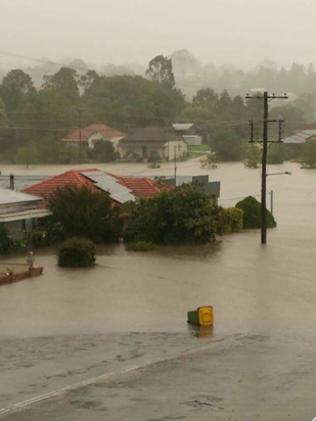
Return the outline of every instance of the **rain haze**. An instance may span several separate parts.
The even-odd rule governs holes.
[[[174,50],[186,48],[203,63],[211,62],[216,64],[231,63],[242,68],[255,65],[262,60],[269,59],[276,61],[280,65],[288,66],[294,61],[305,64],[314,60],[316,29],[314,19],[316,12],[316,3],[312,0],[160,0],[57,0],[53,2],[46,0],[0,0],[0,40],[1,50],[15,54],[57,60],[78,57],[92,64],[112,63],[116,64],[137,63],[144,65],[153,57],[158,54],[170,55]],[[3,57],[2,61],[13,63],[13,58]]]
[[[316,181],[316,0],[0,0],[0,421],[210,421],[316,421],[316,275]]]

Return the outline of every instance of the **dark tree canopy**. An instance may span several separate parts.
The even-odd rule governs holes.
[[[172,59],[162,55],[158,55],[152,59],[149,63],[148,68],[146,72],[146,76],[150,78],[151,80],[159,83],[167,87],[172,88],[175,86],[175,80],[173,72],[172,63]]]
[[[53,75],[44,77],[45,81],[43,87],[45,89],[52,89],[62,93],[70,99],[74,99],[75,100],[79,98],[78,77],[76,70],[66,67],[62,67],[58,72]]]
[[[117,240],[120,232],[120,225],[117,209],[112,207],[112,202],[108,194],[104,192],[94,192],[86,188],[64,187],[66,188],[56,190],[49,202],[49,207],[52,212],[52,218],[53,222],[61,227],[64,238],[76,236],[84,237],[96,242],[111,242]]]
[[[164,192],[154,198],[143,200],[133,205],[128,224],[125,231],[124,238],[126,242],[133,242],[142,241],[151,242],[157,244],[203,244],[209,242],[213,239],[215,231],[215,216],[216,210],[211,204],[208,198],[198,187],[191,185],[184,185],[169,192]]]
[[[16,111],[16,108],[23,102],[30,98],[30,96],[36,92],[31,77],[23,71],[19,69],[16,69],[11,71],[4,77],[1,85],[0,86],[0,97],[4,100],[7,111]]]

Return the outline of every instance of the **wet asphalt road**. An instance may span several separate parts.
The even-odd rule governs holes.
[[[99,372],[112,373],[112,375],[95,378],[90,384],[63,392],[61,390],[49,399],[43,399],[18,411],[14,411],[0,418],[4,421],[94,421],[107,420],[116,421],[127,420],[150,421],[185,420],[251,421],[255,420],[270,421],[309,421],[315,416],[316,404],[315,392],[316,388],[316,379],[314,368],[316,366],[315,341],[297,336],[294,343],[291,336],[276,338],[260,335],[236,335],[220,338],[202,338],[189,344],[188,336],[151,335],[152,345],[164,344],[166,350],[165,361],[155,360],[152,349],[144,360],[139,354],[131,365],[129,352],[120,355],[119,364],[125,364],[125,371],[116,365],[114,370],[105,364],[105,360],[99,365]],[[146,338],[140,334],[129,338],[125,336],[125,347],[131,339],[134,347]],[[68,380],[75,375],[69,370],[64,372]],[[170,353],[172,343],[176,353]],[[143,355],[149,352],[144,348]],[[87,336],[84,341],[90,342]],[[181,347],[181,354],[177,355]]]

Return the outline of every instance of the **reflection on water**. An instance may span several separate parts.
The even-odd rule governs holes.
[[[206,303],[214,306],[216,317],[214,334],[237,332],[295,332],[304,331],[313,334],[316,323],[316,287],[315,276],[316,220],[316,171],[299,170],[295,164],[285,164],[280,170],[291,170],[294,175],[268,178],[269,188],[274,190],[275,201],[274,206],[279,228],[268,231],[268,247],[261,247],[259,232],[251,231],[223,237],[222,243],[203,247],[164,247],[148,253],[127,252],[123,245],[100,248],[96,268],[85,270],[67,270],[56,267],[56,257],[49,251],[42,252],[37,256],[36,263],[44,266],[44,275],[40,278],[25,281],[0,288],[0,336],[34,336],[58,334],[122,331],[187,331],[186,312]],[[259,193],[260,172],[243,168],[241,164],[226,164],[211,172],[212,178],[222,180],[222,199]],[[185,173],[191,169],[184,165],[179,172]],[[225,201],[226,206],[235,202]]]

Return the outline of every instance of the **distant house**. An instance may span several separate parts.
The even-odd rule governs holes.
[[[125,134],[117,130],[105,125],[101,123],[95,123],[83,128],[78,128],[70,132],[61,140],[64,144],[81,145],[86,145],[88,148],[93,149],[96,143],[102,141],[110,141],[113,145],[116,151],[119,140],[123,138]]]
[[[64,173],[48,179],[24,189],[24,192],[42,197],[46,205],[53,194],[58,188],[63,188],[68,186],[75,187],[85,187],[94,191],[105,192],[109,193],[114,205],[122,205],[130,201],[135,201],[140,198],[145,198],[152,197],[161,191],[159,183],[145,177],[122,177],[107,173],[97,169],[88,169],[84,170],[71,170]]]
[[[158,159],[168,161],[174,160],[175,157],[180,158],[185,157],[188,152],[188,148],[186,142],[179,136],[169,129],[164,127],[149,126],[149,127],[133,129],[128,135],[119,141],[118,151],[122,159],[128,159],[132,158],[147,161],[153,159]]]
[[[197,129],[194,123],[175,123],[172,125],[173,129],[177,135],[182,137],[189,146],[194,146],[203,144],[202,143],[202,137],[197,133]]]
[[[8,233],[11,237],[20,238],[24,230],[32,229],[37,223],[39,219],[47,217],[51,212],[41,208],[42,197],[32,195],[7,189],[0,189],[0,224],[5,226]]]
[[[208,175],[190,176],[184,176],[178,175],[175,182],[175,178],[171,176],[161,177],[160,180],[169,185],[176,186],[180,186],[184,184],[189,184],[191,183],[199,185],[204,193],[205,193],[214,204],[218,205],[218,200],[220,196],[220,191],[221,185],[220,181],[210,181]]]

